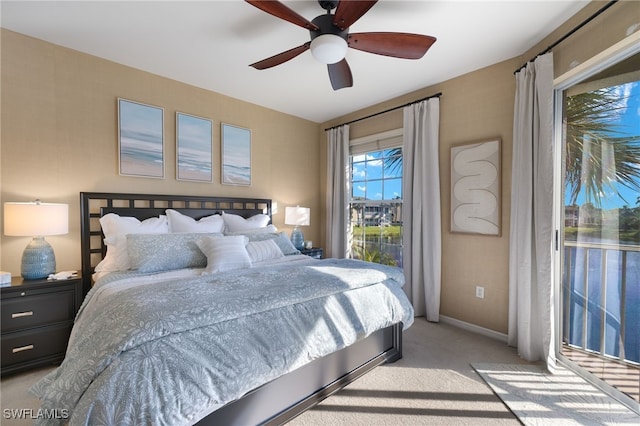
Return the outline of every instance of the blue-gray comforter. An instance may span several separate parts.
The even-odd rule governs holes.
[[[177,280],[173,279],[139,285],[123,284],[114,273],[97,283],[87,297],[77,317],[65,359],[61,365],[31,389],[42,401],[42,409],[69,411],[71,424],[180,425],[193,424],[214,410],[255,388],[311,361],[347,346],[379,329],[402,321],[406,329],[413,321],[413,310],[401,287],[404,282],[402,271],[396,268],[353,260],[324,259],[320,261],[291,263]]]

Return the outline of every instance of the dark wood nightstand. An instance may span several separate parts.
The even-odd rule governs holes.
[[[74,319],[82,301],[82,282],[81,273],[77,276],[64,280],[50,281],[46,279],[34,280],[24,280],[19,277],[12,277],[11,286],[0,287],[1,319],[1,362],[0,375],[4,375],[29,369],[37,366],[58,363],[64,358]]]
[[[323,254],[323,248],[319,248],[315,248],[305,249],[301,249],[300,252],[305,255],[312,257],[312,258],[321,259],[324,257]]]

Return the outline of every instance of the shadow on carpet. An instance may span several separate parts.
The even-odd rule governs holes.
[[[524,425],[546,426],[569,425],[640,425],[640,416],[569,370],[560,367],[555,375],[550,374],[542,367],[537,365],[495,364],[475,363],[471,365],[476,371]]]

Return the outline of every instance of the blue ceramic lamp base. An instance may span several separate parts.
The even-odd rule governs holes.
[[[298,226],[296,226],[293,230],[291,236],[291,241],[295,248],[299,250],[303,249],[304,247],[304,237]]]
[[[34,237],[25,249],[22,256],[21,269],[21,274],[24,279],[30,280],[46,278],[51,274],[55,272],[56,266],[55,254],[50,244],[42,237]]]

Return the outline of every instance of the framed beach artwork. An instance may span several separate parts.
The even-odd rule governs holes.
[[[476,143],[470,143],[458,145],[451,147],[451,233],[465,233],[497,236],[501,236],[501,203],[500,199],[501,187],[501,143],[500,138]]]
[[[163,108],[118,98],[118,134],[119,156],[119,175],[156,178],[164,178],[164,112]]]
[[[223,123],[222,124],[222,183],[232,185],[244,185],[246,186],[251,184],[251,133],[249,129],[239,127]]]
[[[176,114],[176,179],[181,180],[208,182],[213,182],[212,157],[212,121],[208,119],[178,112]]]

